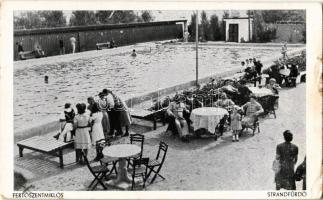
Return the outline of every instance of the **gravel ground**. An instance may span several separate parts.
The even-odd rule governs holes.
[[[274,178],[274,174],[271,168],[272,162],[275,156],[275,149],[277,144],[283,142],[282,132],[289,128],[294,134],[294,138],[293,143],[299,147],[299,157],[297,165],[303,161],[306,151],[305,140],[305,116],[306,112],[305,103],[305,84],[299,84],[297,88],[287,89],[283,89],[280,94],[279,108],[276,113],[278,118],[274,119],[273,115],[260,119],[260,133],[253,136],[247,134],[241,137],[241,142],[231,143],[231,132],[226,132],[222,138],[215,142],[212,138],[193,139],[190,143],[183,143],[177,138],[165,132],[166,126],[159,126],[157,130],[153,131],[149,128],[144,126],[133,125],[132,132],[144,133],[145,137],[144,156],[155,157],[158,147],[159,141],[165,141],[169,146],[169,150],[163,167],[161,173],[167,180],[158,179],[152,184],[147,186],[146,190],[224,190],[271,190],[275,189]],[[43,190],[74,191],[87,190],[86,188],[92,179],[92,176],[86,166],[82,166],[74,164],[74,150],[67,150],[64,155],[64,162],[67,164],[63,170],[58,167],[57,158],[45,155],[35,152],[26,152],[23,158],[17,157],[17,149],[15,145],[16,156],[15,157],[15,170],[23,173],[28,180],[28,183],[34,186],[33,190],[41,191]],[[113,143],[125,143],[129,141],[129,138],[121,138]],[[90,160],[94,158],[95,151],[93,148],[89,154]],[[301,184],[297,182],[297,188],[301,190]],[[113,187],[108,190],[115,190]]]

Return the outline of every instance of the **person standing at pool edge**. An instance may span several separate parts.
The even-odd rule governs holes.
[[[70,39],[71,44],[72,48],[72,53],[74,54],[75,53],[76,45],[76,40],[74,36],[73,35]]]
[[[59,40],[59,41],[60,55],[64,55],[65,54],[65,50],[64,43],[62,39]]]
[[[82,152],[87,156],[88,150],[91,146],[91,142],[89,130],[90,129],[89,124],[89,116],[85,113],[86,109],[86,105],[83,103],[78,103],[76,106],[78,113],[75,117],[74,119],[75,139],[75,145],[74,143],[76,154],[76,161],[80,164],[85,164],[83,159]]]
[[[97,141],[104,139],[105,139],[104,133],[103,132],[102,121],[103,115],[99,108],[98,104],[97,103],[93,103],[91,107],[91,114],[90,121],[92,128],[91,136],[93,146],[96,146],[96,152],[97,154],[94,160],[95,161],[99,161],[102,157],[99,152],[99,147],[96,145]]]
[[[98,104],[99,108],[102,113],[103,116],[102,121],[103,133],[104,131],[105,138],[108,138],[109,129],[110,130],[112,125],[110,121],[111,121],[111,117],[109,113],[110,107],[110,102],[107,102],[112,100],[107,100],[106,96],[101,91],[99,94]]]

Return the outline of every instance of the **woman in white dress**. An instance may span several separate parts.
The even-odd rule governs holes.
[[[75,141],[76,158],[76,162],[81,163],[79,164],[84,164],[82,153],[83,152],[87,157],[88,149],[89,149],[91,145],[91,141],[89,132],[90,128],[89,123],[89,116],[85,113],[86,109],[86,105],[84,103],[80,103],[76,105],[76,106],[78,113],[75,117],[74,119],[75,137],[74,141]]]
[[[92,125],[92,130],[91,134],[92,138],[92,145],[95,146],[97,141],[104,139],[105,139],[104,133],[103,132],[102,121],[103,115],[100,111],[99,107],[97,103],[94,103],[91,109],[92,116],[90,118],[90,122]],[[102,158],[102,156],[99,152],[98,146],[96,146],[96,152],[97,154],[95,159],[93,160],[98,161]]]

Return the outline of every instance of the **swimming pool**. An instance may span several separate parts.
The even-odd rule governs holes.
[[[195,51],[194,44],[163,44],[155,43],[152,45],[147,45],[143,44],[98,51],[85,52],[73,55],[75,59],[70,59],[69,55],[59,56],[56,58],[45,58],[43,60],[27,61],[29,67],[24,67],[25,61],[14,63],[14,125],[15,129],[21,129],[48,121],[57,119],[59,114],[63,110],[64,102],[70,102],[74,105],[79,102],[86,102],[87,97],[96,95],[104,88],[110,88],[125,99],[151,91],[172,86],[195,79]],[[199,77],[203,77],[222,72],[228,71],[239,68],[241,60],[252,57],[263,60],[269,57],[280,55],[280,46],[256,46],[256,47],[236,45],[203,45],[199,47]],[[131,57],[130,53],[134,47],[137,51],[137,57]],[[49,84],[44,83],[44,75],[49,76]],[[42,62],[47,59],[51,59],[51,62]],[[299,47],[289,48],[291,50]]]

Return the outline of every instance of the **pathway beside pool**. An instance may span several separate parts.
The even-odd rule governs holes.
[[[167,126],[160,126],[154,131],[149,131],[151,128],[135,125],[131,128],[133,132],[143,133],[145,136],[144,157],[154,158],[157,152],[159,141],[163,141],[167,143],[169,147],[165,163],[161,171],[166,180],[157,179],[153,184],[147,186],[145,190],[262,190],[271,190],[275,189],[274,178],[274,173],[271,168],[275,153],[276,145],[283,142],[282,132],[287,129],[290,129],[294,135],[293,143],[299,146],[299,150],[298,165],[303,161],[306,150],[306,135],[305,130],[306,103],[305,92],[306,84],[299,84],[296,88],[284,89],[280,92],[279,108],[276,113],[277,117],[276,119],[271,115],[260,120],[260,134],[256,133],[255,136],[247,135],[242,136],[240,142],[231,143],[231,132],[226,132],[222,138],[215,142],[212,138],[193,139],[190,143],[183,143],[177,138],[165,132]],[[28,180],[28,185],[33,185],[32,190],[78,191],[85,190],[93,178],[86,166],[75,165],[75,152],[71,149],[65,153],[64,162],[67,164],[63,170],[58,167],[57,158],[35,152],[26,151],[23,158],[18,157],[18,150],[15,144],[15,170],[23,173]],[[121,138],[113,143],[125,143],[129,141],[129,138]],[[89,159],[92,160],[95,156],[95,149],[91,149],[89,153]],[[297,188],[301,190],[301,184],[297,182]],[[107,188],[111,191],[115,188]]]

